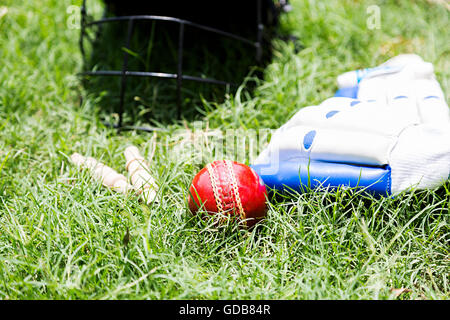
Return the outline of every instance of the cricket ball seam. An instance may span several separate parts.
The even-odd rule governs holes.
[[[217,179],[215,175],[214,169],[211,164],[208,164],[206,167],[209,174],[211,184],[217,208],[219,213],[223,213],[223,207],[221,202],[217,185]]]
[[[245,213],[240,197],[237,181],[233,168],[232,162],[229,160],[224,160],[225,166],[227,167],[231,181],[231,188],[232,192],[234,195],[235,202],[239,212],[241,219],[245,222],[246,213]]]
[[[218,182],[218,190],[220,193],[220,198],[223,208],[225,214],[233,210],[236,206],[235,201],[231,187],[230,189],[231,184],[230,177],[227,170],[225,173],[222,168],[225,166],[224,161],[217,161],[212,164],[216,169],[217,176]]]

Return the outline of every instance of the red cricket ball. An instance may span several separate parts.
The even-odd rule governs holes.
[[[195,214],[201,206],[207,212],[212,214],[216,213],[233,214],[242,219],[247,227],[252,227],[256,223],[265,217],[267,209],[266,202],[266,188],[262,180],[253,169],[246,165],[234,161],[226,160],[220,160],[210,163],[197,174],[194,178],[189,189],[189,197],[188,201],[190,211]]]

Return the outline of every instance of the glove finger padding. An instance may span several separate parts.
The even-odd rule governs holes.
[[[392,187],[391,185],[392,193],[394,194],[413,187],[420,189],[433,188],[438,186],[450,177],[450,126],[437,127],[431,124],[421,124],[406,128],[400,135],[396,145],[391,152],[389,161],[391,169]]]
[[[419,80],[415,81],[415,87],[416,97],[420,118],[422,123],[427,123],[439,125],[450,125],[450,110],[445,100],[444,94],[438,82],[434,79],[430,80]]]
[[[331,98],[319,106],[313,106],[302,109],[284,126],[275,133],[268,147],[269,152],[258,158],[255,163],[268,163],[267,156],[277,161],[285,161],[300,158],[308,158],[314,160],[380,166],[388,164],[388,156],[395,144],[399,134],[407,126],[413,124],[409,118],[395,117],[396,111],[374,102],[361,102],[357,100],[345,98]]]

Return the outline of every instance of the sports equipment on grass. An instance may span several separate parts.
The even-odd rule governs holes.
[[[247,227],[252,227],[259,221],[265,217],[267,209],[266,204],[266,189],[264,183],[256,173],[249,167],[244,164],[228,160],[219,160],[210,163],[195,176],[190,187],[188,200],[189,208],[192,213],[196,213],[200,210],[204,210],[209,213],[213,214],[217,213],[227,215],[234,215],[240,218]]]
[[[106,165],[91,157],[85,157],[78,153],[72,154],[71,159],[74,164],[79,168],[89,169],[94,177],[105,186],[125,195],[130,192],[138,194],[143,201],[148,204],[154,201],[156,197],[158,187],[154,178],[150,175],[150,171],[146,162],[135,146],[128,146],[124,153],[126,160],[126,168],[130,176],[131,184],[129,184],[126,177]]]
[[[134,187],[128,183],[126,178],[124,175],[120,174],[113,169],[95,159],[91,157],[85,157],[78,153],[74,153],[71,157],[72,162],[78,167],[81,168],[89,169],[95,178],[105,186],[117,192],[125,194],[134,189]]]
[[[92,14],[95,1],[83,0],[81,5],[80,34],[80,49],[86,69],[82,73],[87,79],[94,76],[109,77],[120,77],[120,87],[118,91],[118,105],[116,111],[119,115],[119,121],[115,127],[123,127],[123,113],[132,106],[127,92],[130,92],[129,78],[155,78],[164,81],[176,80],[174,95],[176,99],[178,117],[181,116],[182,109],[187,103],[183,97],[190,90],[182,90],[186,82],[205,83],[215,86],[237,87],[253,65],[263,66],[263,61],[270,61],[271,51],[271,39],[275,37],[280,15],[292,9],[287,0],[237,0],[217,1],[199,0],[193,1],[171,0],[162,1],[122,0],[104,0],[105,10],[103,17],[98,19]],[[234,64],[231,78],[219,70],[213,73],[216,67],[206,69],[207,75],[201,66],[210,65],[214,57],[220,60],[229,59],[234,55],[252,57],[242,72],[238,72],[238,65]],[[102,47],[102,38],[108,39],[108,30],[107,25],[118,24],[124,32],[114,35],[115,50],[108,50]],[[200,47],[209,54],[195,59],[189,59],[190,52]],[[115,54],[122,59],[121,65],[105,63],[114,58]],[[166,59],[166,52],[176,51],[176,59]],[[225,50],[220,44],[225,40],[230,41]],[[150,131],[141,126],[135,129]],[[161,40],[155,40],[153,31],[158,39],[161,35]],[[112,85],[108,91],[115,93]],[[149,52],[153,52],[152,59],[149,59]],[[146,59],[148,63],[139,63]],[[201,62],[196,66],[197,59]],[[139,59],[133,59],[139,54]]]
[[[301,109],[284,125],[275,132],[268,146],[258,157],[252,167],[270,188],[282,190],[293,189],[301,192],[309,188],[327,187],[332,189],[340,187],[362,187],[368,192],[378,195],[394,195],[414,187],[421,189],[437,187],[448,178],[450,171],[450,113],[444,94],[435,78],[432,64],[425,62],[418,55],[401,55],[390,60],[379,67],[346,73],[338,78],[340,89],[335,97],[326,100],[318,106],[312,106]],[[357,98],[345,97],[345,93],[355,94]]]
[[[150,171],[143,156],[140,154],[138,149],[134,146],[130,146],[126,148],[124,153],[126,160],[126,168],[129,173],[131,182],[136,189],[140,191],[143,198],[146,203],[150,203],[155,199],[157,191],[157,185],[154,178],[150,175]]]

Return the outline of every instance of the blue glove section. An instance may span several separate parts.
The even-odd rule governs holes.
[[[330,187],[331,189],[339,187],[358,187],[365,188],[368,193],[379,196],[391,195],[391,171],[389,166],[383,167],[368,167],[346,164],[315,161],[307,159],[299,159],[295,161],[283,161],[278,164],[277,174],[267,174],[267,172],[273,171],[269,164],[251,166],[262,179],[267,187],[275,190],[284,191],[293,189],[301,193],[306,191],[308,186],[312,189],[319,187]]]
[[[334,96],[337,97],[346,97],[356,99],[357,97],[358,90],[358,86],[353,86],[355,87],[351,87],[341,88],[337,90]]]

